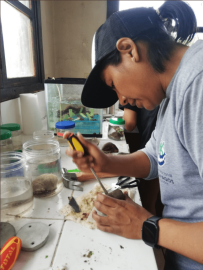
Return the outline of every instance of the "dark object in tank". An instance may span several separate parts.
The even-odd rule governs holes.
[[[79,114],[81,109],[82,108],[83,108],[82,113],[84,113],[84,115],[87,111],[85,107],[81,106],[76,106],[78,107],[71,105],[67,105],[65,109],[61,111],[62,117],[64,114],[68,114],[70,109],[72,109],[72,112],[75,114]],[[58,110],[57,112],[57,116],[59,119],[60,115],[60,110]]]

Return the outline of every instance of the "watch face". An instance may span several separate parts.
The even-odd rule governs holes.
[[[150,221],[145,221],[143,225],[142,234],[142,238],[145,243],[153,247],[157,244],[157,236],[158,232],[157,229],[158,229],[156,225],[153,223],[148,222]]]

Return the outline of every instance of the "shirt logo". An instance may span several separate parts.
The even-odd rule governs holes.
[[[162,166],[165,164],[165,157],[166,155],[164,147],[165,143],[166,142],[161,141],[163,142],[160,142],[159,149],[158,159],[158,163],[161,167]]]

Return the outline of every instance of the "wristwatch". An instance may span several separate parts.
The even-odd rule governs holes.
[[[146,244],[154,248],[159,248],[161,247],[157,245],[158,241],[159,232],[158,221],[163,218],[161,217],[153,216],[144,221],[142,229],[142,239],[145,243]]]

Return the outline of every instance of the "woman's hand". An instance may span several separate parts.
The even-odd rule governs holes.
[[[78,138],[82,144],[86,149],[88,153],[89,154],[85,156],[84,157],[82,152],[76,151],[69,148],[66,150],[66,154],[71,157],[73,161],[81,171],[86,172],[90,172],[90,167],[94,168],[95,172],[105,172],[106,168],[107,168],[109,163],[108,160],[108,156],[103,153],[96,145],[85,140],[82,135],[79,132],[77,135]],[[69,137],[72,133],[68,132],[66,132],[63,137],[65,139]]]
[[[153,215],[146,210],[142,207],[135,203],[130,199],[126,193],[125,194],[126,200],[118,200],[99,193],[96,200],[95,199],[94,205],[96,209],[108,216],[105,217],[98,215],[95,210],[92,215],[93,219],[97,222],[97,228],[103,231],[111,233],[122,236],[126,238],[133,239],[141,239],[142,235],[141,231],[143,223],[145,220]]]

